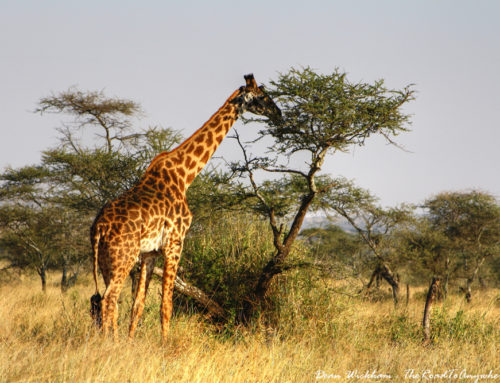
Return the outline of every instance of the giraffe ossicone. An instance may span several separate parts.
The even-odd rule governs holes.
[[[186,190],[210,159],[238,117],[246,111],[273,119],[281,118],[281,112],[262,87],[258,87],[252,74],[244,76],[246,84],[235,91],[209,120],[189,138],[172,151],[160,153],[154,158],[142,177],[136,185],[112,201],[105,204],[97,215],[91,228],[91,239],[94,261],[94,279],[97,293],[91,298],[91,312],[96,324],[102,327],[105,334],[111,330],[116,338],[118,313],[117,302],[124,282],[137,260],[141,263],[138,283],[132,309],[129,336],[133,337],[139,320],[143,312],[145,298],[154,267],[156,257],[161,254],[165,260],[163,272],[161,313],[162,337],[166,339],[172,311],[172,296],[175,278],[182,251],[184,238],[193,218],[186,201]],[[98,292],[97,270],[99,266],[106,286],[103,297]]]

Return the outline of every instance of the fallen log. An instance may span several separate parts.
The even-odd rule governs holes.
[[[176,291],[191,298],[197,302],[204,310],[206,310],[207,314],[211,319],[224,320],[226,319],[226,313],[224,309],[216,302],[210,298],[207,294],[200,289],[184,281],[178,276],[175,278],[174,287]],[[160,267],[155,267],[153,271],[154,274],[163,279],[163,271]]]

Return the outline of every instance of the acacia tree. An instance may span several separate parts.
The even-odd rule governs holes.
[[[238,184],[239,193],[253,210],[267,218],[273,234],[274,251],[255,284],[252,295],[246,303],[242,319],[248,320],[264,300],[274,277],[283,271],[285,262],[298,235],[307,212],[321,205],[318,197],[327,193],[341,195],[347,191],[341,181],[319,174],[328,154],[348,150],[354,146],[362,146],[371,135],[381,135],[391,144],[395,135],[408,130],[409,116],[402,111],[402,107],[415,97],[410,85],[399,91],[386,88],[383,81],[377,81],[372,84],[350,82],[345,74],[337,70],[330,74],[319,74],[309,68],[292,69],[288,73],[280,74],[276,81],[272,81],[268,92],[279,104],[283,117],[282,121],[252,120],[267,126],[259,132],[259,138],[270,137],[272,141],[268,148],[274,158],[250,156],[248,145],[244,144],[236,132],[235,138],[243,151],[243,160],[230,165],[234,173],[249,181]],[[289,166],[291,158],[298,153],[307,154],[309,161],[299,168]],[[283,178],[273,181],[258,182],[257,172],[281,174]]]
[[[440,279],[443,282],[439,286],[443,288],[444,299],[447,297],[450,278],[457,268],[457,264],[453,254],[452,243],[440,230],[436,230],[430,223],[428,216],[415,216],[411,222],[397,231],[397,235],[398,245],[405,261],[411,269],[414,278],[425,279],[431,277]]]
[[[112,153],[114,145],[122,146],[126,145],[134,139],[141,136],[138,134],[129,134],[132,124],[130,119],[141,112],[140,105],[133,101],[124,99],[106,97],[103,92],[95,91],[83,92],[75,88],[71,88],[65,91],[41,99],[35,112],[46,113],[65,113],[71,115],[74,119],[69,123],[64,124],[57,130],[63,134],[63,142],[72,147],[75,152],[79,152],[83,149],[74,138],[75,129],[80,130],[86,127],[99,127],[104,131],[102,136],[105,141],[105,148],[108,153]]]
[[[500,207],[494,197],[487,193],[476,191],[469,192],[445,192],[427,200],[424,205],[428,212],[428,218],[432,228],[440,233],[448,239],[450,251],[450,257],[455,257],[454,262],[458,265],[457,269],[462,271],[461,277],[465,279],[466,283],[464,290],[467,301],[471,301],[471,285],[477,277],[481,267],[487,259],[497,256],[500,249]]]
[[[312,227],[301,230],[300,234],[300,238],[306,242],[313,258],[321,263],[321,269],[327,272],[329,277],[333,277],[337,279],[343,279],[351,277],[359,278],[364,268],[364,260],[360,257],[363,253],[364,244],[359,239],[357,235],[334,224],[333,222],[325,226]]]
[[[47,283],[47,272],[49,269],[57,266],[59,261],[60,245],[59,238],[65,228],[60,221],[57,221],[57,211],[52,208],[47,208],[33,209],[28,206],[16,205],[18,206],[2,206],[0,209],[0,225],[2,229],[2,235],[0,239],[2,246],[6,251],[2,254],[2,258],[9,261],[11,266],[22,268],[31,268],[35,270],[41,279],[42,290],[45,291]]]
[[[364,261],[372,267],[371,277],[366,287],[366,291],[371,288],[374,281],[378,282],[382,278],[392,287],[394,303],[398,305],[400,288],[400,276],[394,269],[401,259],[401,255],[394,240],[394,233],[412,219],[412,207],[407,205],[389,208],[383,208],[377,205],[377,199],[366,190],[347,184],[347,192],[340,196],[330,193],[323,197],[326,201],[325,205],[331,211],[347,220],[356,231],[361,239],[367,246],[369,250]]]

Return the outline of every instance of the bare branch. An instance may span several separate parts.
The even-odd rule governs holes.
[[[267,172],[281,173],[285,173],[294,174],[300,175],[305,178],[308,178],[308,175],[301,171],[293,169],[284,169],[274,168],[272,169],[261,166],[256,166],[260,169]]]
[[[394,141],[384,132],[380,131],[380,133],[388,142],[390,144],[407,153],[413,154],[415,152],[410,151],[400,144],[399,144]]]
[[[254,179],[253,173],[249,165],[251,163],[250,162],[247,155],[246,150],[240,139],[240,137],[236,129],[235,130],[235,136],[233,136],[237,141],[242,151],[245,163],[245,170],[248,174],[249,178],[250,181],[255,194],[257,197],[266,208],[266,209],[270,211],[271,209],[260,192],[256,183]]]

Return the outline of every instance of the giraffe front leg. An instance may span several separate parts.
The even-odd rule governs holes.
[[[133,338],[138,323],[142,315],[144,307],[147,291],[153,272],[156,257],[156,253],[152,252],[147,254],[143,256],[143,259],[141,264],[140,275],[133,306],[132,310],[131,321],[129,331],[129,338]]]
[[[173,308],[172,299],[175,279],[179,263],[183,245],[183,237],[178,237],[178,238],[170,240],[168,244],[169,246],[163,251],[165,260],[164,269],[162,288],[161,322],[162,326],[162,340],[165,342],[167,338],[169,328],[169,324],[171,317]]]

